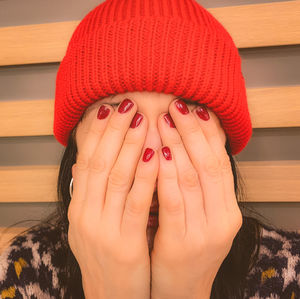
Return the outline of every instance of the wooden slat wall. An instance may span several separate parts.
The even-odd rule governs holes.
[[[300,85],[298,86],[286,86],[267,88],[257,88],[247,89],[247,93],[249,109],[252,121],[253,128],[265,128],[288,127],[300,127]],[[0,137],[27,136],[53,135],[54,99],[47,99],[43,100],[23,100],[21,106],[19,101],[6,101],[0,102]]]
[[[283,161],[261,161],[239,162],[239,168],[245,181],[248,195],[247,202],[300,202],[300,160],[285,160]],[[0,202],[51,202],[56,201],[56,183],[59,167],[58,165],[51,165],[43,166],[39,165],[37,166],[22,166],[0,167],[0,193],[5,195],[0,197]],[[15,188],[16,182],[18,182],[18,188]]]
[[[209,12],[218,19],[231,35],[237,47],[242,48],[274,46],[300,44],[300,1],[286,1],[284,2],[277,2],[249,5],[223,7],[208,9]],[[0,65],[9,65],[56,62],[61,61],[65,53],[68,42],[74,30],[80,21],[71,21],[67,22],[61,22],[20,26],[13,26],[4,28],[0,28]]]
[[[249,5],[223,7],[208,9],[224,26],[232,37],[238,48],[251,48],[300,44],[300,1],[286,1]],[[0,66],[60,62],[65,53],[68,42],[74,30],[80,21],[71,21],[0,28]],[[300,202],[300,160],[287,160],[285,161],[257,161],[239,162],[239,168],[246,184],[247,202]],[[34,166],[0,166],[0,203],[33,202],[56,202],[56,185],[59,165],[36,165]],[[255,88],[247,89],[249,108],[254,128],[300,127],[300,85],[296,86],[277,86],[265,88]],[[14,101],[0,101],[0,137],[40,136],[53,135],[54,99],[42,99],[40,100],[28,100]],[[0,250],[13,235],[26,229],[15,227],[8,230],[0,229]],[[14,187],[18,181],[18,188]]]
[[[56,186],[59,167],[58,165],[35,165],[31,166],[16,166],[0,167],[0,195],[1,193],[0,203],[3,202],[52,202],[56,201]],[[18,188],[15,188],[17,181],[18,183]]]

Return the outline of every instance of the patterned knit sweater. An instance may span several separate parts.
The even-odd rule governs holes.
[[[60,236],[55,229],[48,227],[38,229],[33,229],[23,235],[16,237],[2,253],[0,257],[0,299],[15,298],[35,298],[42,299],[63,298],[64,294],[64,289],[59,286],[60,277],[59,264],[64,257],[64,252],[62,249],[62,241]],[[262,230],[261,240],[261,244],[258,261],[249,273],[247,278],[248,288],[244,298],[251,299],[267,298],[272,299],[286,298],[293,299],[300,298],[300,234],[290,231],[285,231],[264,226]],[[54,245],[49,245],[50,239]]]

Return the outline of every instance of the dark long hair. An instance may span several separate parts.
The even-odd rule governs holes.
[[[246,288],[246,276],[257,260],[260,244],[261,227],[263,226],[262,216],[253,210],[246,207],[245,201],[246,197],[245,192],[245,185],[236,165],[235,159],[231,156],[231,150],[227,139],[225,147],[230,158],[234,180],[234,184],[235,192],[239,206],[243,215],[243,224],[235,238],[229,253],[223,262],[215,278],[212,289],[211,298],[215,299],[234,298],[238,299],[243,298]],[[60,255],[55,257],[55,263],[59,266],[60,272],[58,277],[61,288],[64,288],[64,298],[84,298],[81,273],[79,265],[69,246],[67,237],[69,224],[67,216],[68,207],[70,202],[69,187],[72,176],[72,167],[76,162],[77,146],[75,137],[77,125],[71,133],[61,161],[57,183],[57,197],[58,199],[55,211],[37,224],[28,228],[25,232],[31,229],[39,230],[46,225],[51,225],[56,232],[55,236],[61,236],[60,239],[63,245],[63,250]],[[49,246],[51,246],[51,237],[48,237]]]

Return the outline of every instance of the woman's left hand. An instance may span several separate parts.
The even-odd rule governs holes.
[[[172,160],[166,160],[160,150],[159,155],[160,162],[158,177],[159,226],[154,239],[154,244],[151,256],[152,280],[151,299],[187,298],[192,299],[200,299],[210,298],[212,285],[219,268],[231,249],[232,243],[242,224],[242,215],[238,205],[234,190],[234,182],[230,160],[221,137],[215,117],[205,121],[199,118],[195,108],[191,113],[183,100],[178,100],[179,105],[188,113],[184,114],[180,113],[174,101],[170,105],[169,112],[177,128],[170,128],[161,115],[158,124],[163,144],[171,149]]]

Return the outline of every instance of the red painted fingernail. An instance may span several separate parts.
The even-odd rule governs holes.
[[[139,114],[141,113],[136,113],[133,119],[132,120],[130,127],[131,128],[135,128],[139,126],[143,118],[143,115]]]
[[[183,100],[180,99],[176,101],[175,104],[175,105],[179,111],[183,114],[188,114],[189,112],[189,110],[187,106]]]
[[[166,160],[172,160],[172,157],[171,152],[169,147],[166,146],[162,148],[162,152]]]
[[[150,148],[146,148],[146,149],[143,156],[143,160],[144,162],[148,162],[152,157],[154,155],[154,151]]]
[[[197,114],[201,119],[206,121],[210,119],[209,113],[208,113],[207,109],[203,106],[199,106],[198,108],[197,106],[196,112]]]
[[[167,124],[172,128],[176,128],[175,124],[170,114],[168,113],[164,115],[164,118]]]
[[[124,113],[129,111],[134,105],[134,103],[129,99],[124,99],[120,105],[118,109],[119,114],[120,113]]]
[[[104,119],[109,115],[110,111],[111,110],[104,105],[101,105],[98,111],[97,116],[98,119]]]

